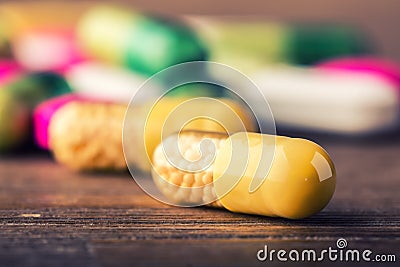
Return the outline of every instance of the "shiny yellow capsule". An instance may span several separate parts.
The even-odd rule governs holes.
[[[303,139],[243,132],[231,135],[188,131],[167,138],[155,150],[153,160],[153,178],[160,191],[175,203],[190,204],[194,205],[211,203],[215,206],[222,207],[235,212],[296,219],[308,217],[320,211],[327,205],[334,193],[336,181],[336,175],[334,166],[329,156],[323,148],[313,142]],[[181,154],[169,151],[174,140],[176,140]],[[185,178],[187,176],[193,176],[193,180]],[[212,177],[207,180],[207,175]]]

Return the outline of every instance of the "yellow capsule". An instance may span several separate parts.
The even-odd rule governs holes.
[[[334,166],[329,156],[323,148],[313,142],[303,139],[244,132],[237,133],[230,136],[221,134],[187,131],[174,136],[168,137],[156,148],[153,159],[154,170],[160,167],[169,169],[168,175],[178,172],[182,173],[194,171],[188,167],[188,161],[179,166],[173,165],[179,156],[167,152],[171,147],[164,145],[177,137],[179,147],[190,149],[198,148],[204,139],[213,141],[206,144],[201,147],[203,163],[208,155],[204,155],[204,151],[214,151],[215,157],[210,166],[205,169],[201,165],[201,160],[197,161],[199,172],[204,176],[208,174],[212,176],[212,183],[208,185],[203,185],[203,195],[201,203],[192,201],[199,201],[198,188],[187,189],[184,196],[182,188],[178,186],[175,190],[164,190],[161,180],[168,180],[165,173],[153,171],[153,177],[162,192],[175,203],[181,203],[197,205],[202,204],[208,204],[207,200],[234,212],[280,217],[295,219],[308,217],[320,211],[327,205],[334,193],[336,181],[336,175]],[[208,150],[205,145],[214,146],[213,150]],[[186,142],[191,142],[195,145],[190,146]],[[196,193],[196,198],[190,195]],[[181,151],[183,155],[187,151]]]
[[[254,133],[238,133],[229,137],[225,143],[220,149],[216,157],[213,174],[215,192],[223,206],[229,210],[236,212],[282,217],[296,219],[310,216],[321,210],[327,205],[335,190],[336,178],[335,168],[327,152],[317,144],[304,139],[278,136],[271,138],[271,136]],[[247,163],[244,169],[237,169],[244,166],[243,162],[231,164],[242,153],[248,153]],[[262,153],[271,148],[271,145],[275,147],[271,166],[263,166],[259,163],[268,162],[269,153]],[[253,180],[262,183],[255,191],[251,192],[251,184]],[[231,184],[232,179],[239,181],[229,192],[225,191],[227,185]],[[240,174],[240,179],[236,176]]]
[[[166,97],[155,103],[152,102],[144,105],[128,109],[125,124],[127,136],[124,140],[126,146],[136,147],[131,151],[126,150],[127,161],[143,171],[150,171],[150,163],[154,150],[164,137],[182,130],[198,130],[214,132],[223,132],[232,133],[242,131],[257,131],[257,125],[251,113],[242,106],[239,102],[226,98],[218,98],[214,99],[201,97],[193,99],[187,98],[172,98]],[[196,158],[196,150],[190,157]],[[144,146],[140,145],[144,142]]]

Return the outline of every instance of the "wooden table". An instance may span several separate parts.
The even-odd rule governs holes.
[[[336,248],[337,238],[345,238],[348,243],[347,248],[363,250],[370,249],[375,254],[395,254],[400,262],[400,200],[399,196],[400,172],[400,138],[395,136],[358,140],[353,139],[341,140],[333,138],[313,138],[325,146],[336,164],[338,179],[336,192],[330,204],[319,214],[304,220],[291,220],[234,214],[226,211],[208,208],[177,208],[162,204],[145,195],[127,173],[117,174],[77,174],[55,164],[49,155],[43,153],[4,157],[0,159],[0,266],[181,266],[270,266],[282,264],[275,258],[273,262],[259,262],[255,254],[267,244],[269,249],[301,250],[309,248],[317,251],[330,247]],[[325,260],[324,265],[344,264]],[[386,263],[382,266],[396,266],[396,263]],[[300,262],[299,265],[309,265],[311,262]]]

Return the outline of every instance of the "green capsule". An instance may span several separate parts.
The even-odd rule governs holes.
[[[0,152],[4,152],[12,150],[21,146],[26,143],[31,135],[31,114],[36,105],[49,98],[72,92],[71,89],[62,77],[58,75],[50,73],[34,73],[36,74],[23,75],[12,82],[1,86],[0,91]]]
[[[314,64],[326,59],[332,58],[340,56],[364,54],[370,51],[369,43],[361,33],[353,28],[336,25],[301,25],[290,28],[287,40],[287,47],[289,47],[287,53],[288,61],[295,64],[308,65]]]
[[[207,54],[203,44],[193,31],[184,24],[177,22],[153,16],[148,16],[119,8],[105,5],[91,8],[82,18],[78,25],[77,31],[78,41],[83,49],[92,56],[98,59],[125,66],[133,70],[146,75],[151,75],[173,65],[189,61],[204,60],[206,59]]]
[[[13,94],[8,90],[0,90],[0,153],[17,147],[23,143],[27,140],[29,135],[30,129],[30,108],[26,104],[22,102]]]
[[[191,83],[189,84],[185,84],[177,87],[171,90],[167,93],[167,96],[172,97],[220,97],[224,95],[224,91],[223,87],[214,84],[200,83]]]
[[[9,90],[13,94],[20,100],[25,103],[31,108],[33,108],[40,103],[45,100],[53,97],[71,92],[71,89],[65,80],[60,76],[56,74],[47,72],[41,73],[35,73],[22,76],[20,78],[9,84],[5,85],[5,90]]]

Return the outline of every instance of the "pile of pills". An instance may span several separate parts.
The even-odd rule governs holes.
[[[233,77],[226,77],[209,69],[201,70],[216,83],[209,84],[198,82],[183,84],[167,93],[164,79],[153,82],[150,89],[136,97],[136,106],[128,108],[128,103],[138,90],[153,75],[176,64],[193,61],[213,60],[237,68],[254,81],[269,103],[278,127],[356,136],[398,129],[400,118],[400,68],[396,63],[366,55],[371,49],[364,34],[353,28],[334,25],[291,25],[280,23],[230,21],[207,17],[185,17],[180,20],[145,14],[125,7],[84,3],[62,3],[10,3],[0,4],[0,154],[22,151],[33,142],[41,149],[52,152],[56,161],[75,171],[125,171],[130,166],[153,177],[154,183],[171,202],[178,205],[209,205],[237,212],[296,219],[310,216],[325,207],[333,195],[336,178],[334,165],[326,152],[315,143],[302,139],[262,134],[263,122],[256,120],[252,110],[261,115],[266,101],[250,90],[244,90],[247,103],[220,88],[218,81],[241,86],[241,81]],[[128,129],[129,136],[123,136],[124,127]],[[180,146],[178,154],[171,144]],[[135,148],[124,151],[123,145]]]

